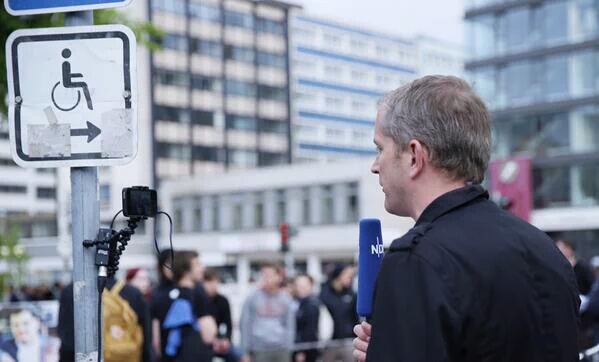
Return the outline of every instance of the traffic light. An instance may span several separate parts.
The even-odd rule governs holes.
[[[280,243],[281,241],[280,247],[280,251],[283,253],[289,252],[290,248],[289,247],[289,225],[286,223],[282,223],[279,225]]]

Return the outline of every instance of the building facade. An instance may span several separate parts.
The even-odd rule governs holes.
[[[307,15],[300,11],[295,11],[290,25],[291,43],[293,111],[294,132],[293,136],[294,152],[294,161],[300,162],[313,161],[332,161],[350,157],[371,156],[375,154],[372,142],[374,120],[377,112],[377,102],[383,94],[404,84],[421,75],[428,74],[448,74],[461,75],[463,67],[463,53],[460,47],[427,37],[403,38],[388,35]]]
[[[151,60],[153,167],[156,181],[167,178],[205,174],[227,170],[287,163],[291,161],[288,41],[287,31],[288,17],[288,5],[274,1],[222,0],[185,1],[181,0],[150,0],[149,18],[152,23],[166,31],[162,51],[153,53]]]
[[[494,129],[494,159],[505,159],[523,156],[532,158],[533,201],[534,209],[531,215],[531,222],[547,232],[557,232],[579,244],[578,252],[586,257],[599,254],[599,149],[599,34],[599,4],[586,0],[562,1],[469,1],[465,15],[469,53],[466,69],[475,88],[488,103],[493,115]]]

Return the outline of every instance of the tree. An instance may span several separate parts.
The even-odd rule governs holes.
[[[19,243],[20,238],[18,226],[12,226],[8,232],[3,235],[0,233],[0,263],[4,265],[6,271],[0,275],[0,296],[3,296],[8,290],[8,286],[16,287],[20,282],[21,278],[24,273],[23,267],[25,262],[30,258]]]
[[[160,43],[164,33],[161,29],[148,22],[143,22],[132,20],[123,13],[113,9],[104,9],[94,11],[94,24],[100,25],[105,24],[122,24],[131,28],[135,34],[138,43],[153,51],[161,49]],[[45,14],[41,15],[16,17],[7,13],[4,7],[0,7],[0,45],[4,45],[10,33],[18,29],[50,27],[64,26],[65,17],[64,13]],[[4,51],[0,51],[0,121],[7,112],[7,105],[5,101],[7,96],[6,55]]]

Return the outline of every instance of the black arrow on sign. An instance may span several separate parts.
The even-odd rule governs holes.
[[[79,129],[71,129],[70,134],[72,136],[88,136],[87,143],[89,143],[95,139],[101,132],[101,130],[92,123],[88,121],[87,122],[87,128]]]

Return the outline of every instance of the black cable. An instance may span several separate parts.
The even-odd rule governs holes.
[[[120,211],[115,214],[112,220],[110,225],[110,229],[113,229],[113,226],[115,221],[119,214],[120,214],[124,211],[121,209]]]
[[[170,227],[169,238],[170,242],[171,264],[169,267],[165,262],[162,266],[166,267],[167,269],[172,270],[172,266],[174,262],[174,252],[172,239],[173,235],[173,222],[171,216],[167,213],[163,211],[158,211],[157,214],[161,214],[166,215],[169,221]],[[157,253],[160,254],[160,250],[159,249],[157,240],[155,236],[154,235],[155,246]]]
[[[102,319],[102,291],[99,291],[98,296],[98,331],[97,329],[98,337],[97,335],[98,343],[98,350],[100,355],[102,355],[102,339],[103,341],[102,334],[102,324],[103,326]],[[100,359],[100,356],[98,356],[98,359]]]

